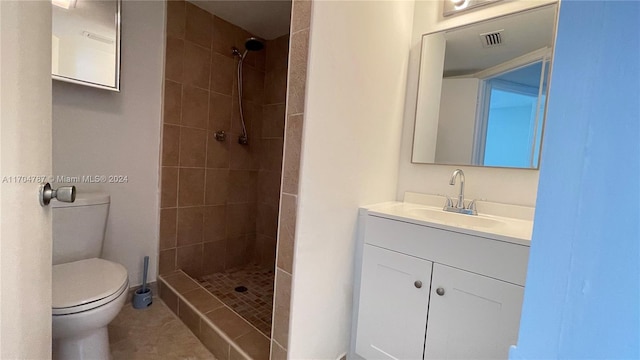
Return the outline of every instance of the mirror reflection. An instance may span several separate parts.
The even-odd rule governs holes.
[[[412,162],[500,167],[538,168],[550,69],[557,5],[551,5],[466,26],[423,36],[420,74]]]
[[[119,50],[120,2],[116,0],[52,0],[52,74],[54,79],[114,90],[119,90]]]

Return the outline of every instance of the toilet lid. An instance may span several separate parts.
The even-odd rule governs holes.
[[[122,265],[99,258],[92,258],[53,266],[52,290],[52,307],[53,315],[61,315],[75,313],[90,310],[112,301],[128,288],[128,275],[126,270]]]

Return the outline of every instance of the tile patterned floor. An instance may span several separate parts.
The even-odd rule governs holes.
[[[120,313],[108,327],[111,353],[111,360],[179,360],[205,360],[215,360],[215,358],[189,330],[166,306],[159,297],[154,297],[153,303],[149,308],[141,310],[132,309],[131,303],[126,303]]]
[[[206,275],[199,279],[201,285],[268,337],[270,336],[271,328],[274,287],[274,273],[272,269],[268,269],[255,265],[249,265],[242,268]],[[245,292],[236,292],[235,288],[239,286],[245,286],[248,290]]]

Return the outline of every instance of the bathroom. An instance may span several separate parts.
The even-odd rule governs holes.
[[[456,195],[448,180],[455,166],[414,164],[410,161],[421,34],[526,9],[540,2],[518,1],[500,2],[443,20],[440,2],[294,2],[288,71],[287,102],[298,109],[287,118],[294,143],[284,143],[283,192],[280,208],[280,242],[285,231],[293,255],[288,268],[278,265],[275,278],[291,288],[292,305],[280,307],[289,313],[287,350],[289,358],[336,359],[349,350],[357,209],[363,205],[403,199],[404,192]],[[17,42],[2,30],[2,82],[8,86],[24,81],[32,85],[22,98],[2,88],[2,175],[41,173],[66,175],[105,174],[129,176],[126,184],[94,185],[112,196],[103,257],[125,265],[132,285],[140,285],[142,274],[141,257],[150,254],[150,281],[157,281],[160,227],[160,164],[165,42],[165,3],[124,1],[122,16],[123,31],[120,94],[49,81],[50,60],[41,55],[50,41],[50,10],[34,4],[1,4],[2,29],[19,29],[23,50],[39,56],[26,56],[21,62],[41,72],[27,71],[11,61]],[[518,356],[524,358],[549,340],[557,344],[556,351],[579,355],[589,351],[621,358],[638,357],[630,338],[638,339],[635,326],[637,287],[622,285],[635,283],[637,229],[624,221],[637,218],[637,208],[617,219],[604,213],[590,233],[579,232],[590,241],[573,245],[550,226],[580,226],[593,219],[595,206],[606,204],[608,198],[629,198],[626,188],[636,189],[637,166],[615,156],[589,158],[600,168],[578,166],[587,154],[586,137],[570,137],[581,126],[574,115],[565,115],[573,130],[558,122],[546,127],[541,171],[466,167],[466,197],[536,207],[536,226],[531,256],[524,305]],[[2,280],[2,290],[16,295],[2,298],[2,358],[50,358],[50,293],[41,290],[51,285],[51,238],[30,220],[37,214],[44,218],[41,227],[51,226],[49,213],[35,203],[33,208],[15,208],[20,202],[15,190],[35,192],[34,184],[2,185],[2,274],[19,274]],[[627,90],[605,99],[621,106],[611,119],[615,125],[591,138],[591,145],[620,144],[626,153],[637,153],[637,128],[626,128],[623,121],[637,120],[637,109],[629,107],[637,93],[637,84],[624,84],[621,79],[637,75],[637,60],[627,48],[637,46],[637,37],[613,43],[605,50],[574,46],[587,33],[601,41],[607,32],[617,33],[639,10],[632,2],[619,10],[603,2],[563,2],[559,27],[566,30],[556,61],[573,63],[577,54],[595,61],[580,64],[580,70],[596,74],[604,66],[619,62],[626,64],[630,72],[609,74]],[[567,81],[580,81],[564,66],[552,78],[550,106],[576,106],[594,127],[606,106],[596,101],[602,93],[579,94],[586,99],[578,101]],[[613,313],[619,330],[612,335],[594,329],[607,328],[605,315],[588,316],[595,308],[614,305],[621,311]],[[584,281],[603,293],[618,287],[626,290],[609,292],[612,298],[588,297],[577,300]],[[592,236],[615,224],[612,236],[622,239],[617,247],[607,247]],[[626,166],[633,175],[616,179],[620,187],[605,187],[604,174]],[[548,295],[545,280],[567,291],[567,298]],[[601,251],[608,255],[596,268],[588,266]],[[14,112],[23,118],[24,129],[9,121]],[[573,253],[579,260],[570,271],[564,264]],[[584,152],[580,154],[563,151],[563,141]],[[561,337],[550,329],[569,328],[571,336]],[[592,82],[607,84],[606,78],[593,76]],[[599,20],[598,13],[606,31],[592,25]],[[554,101],[553,86],[563,90]],[[597,269],[610,283],[592,274]],[[583,335],[592,340],[577,346]],[[564,320],[562,310],[577,321]],[[563,281],[577,276],[568,288]],[[20,104],[27,112],[7,105]],[[40,154],[36,162],[27,154]],[[565,306],[576,306],[571,315]],[[29,324],[26,330],[15,323]],[[536,357],[557,357],[551,353]],[[4,233],[7,228],[21,231]]]

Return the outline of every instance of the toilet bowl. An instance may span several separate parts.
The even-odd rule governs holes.
[[[127,270],[120,264],[100,258],[109,203],[109,196],[105,194],[78,194],[75,203],[53,203],[53,233],[54,261],[52,283],[52,305],[53,359],[102,359],[106,360],[110,358],[107,325],[117,316],[126,300],[129,286]]]

